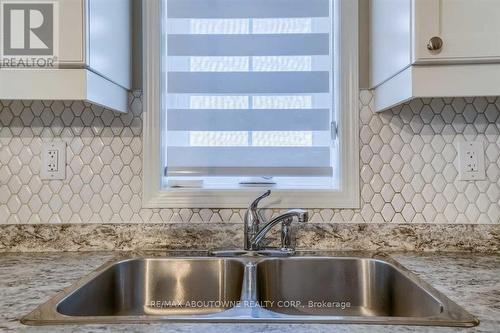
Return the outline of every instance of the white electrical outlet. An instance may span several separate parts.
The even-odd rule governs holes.
[[[51,142],[49,143],[44,143],[42,147],[42,158],[41,175],[41,179],[50,180],[61,180],[65,179],[66,171],[66,142]]]
[[[460,180],[485,180],[485,161],[483,143],[479,141],[475,142],[460,142],[458,145],[459,167],[459,174]]]

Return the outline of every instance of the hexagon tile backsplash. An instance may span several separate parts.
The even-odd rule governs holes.
[[[141,92],[134,92],[130,97],[130,113],[120,114],[81,102],[37,101],[2,101],[0,105],[0,224],[48,223],[163,222],[241,222],[244,210],[232,209],[141,209],[142,138]],[[360,167],[362,208],[358,210],[311,209],[311,222],[409,223],[500,223],[500,98],[465,98],[418,100],[377,115],[371,111],[372,94],[362,90],[360,110]],[[456,143],[465,140],[482,140],[485,145],[487,181],[467,182],[458,180]],[[41,143],[55,138],[67,141],[67,179],[63,181],[43,181],[39,178]]]

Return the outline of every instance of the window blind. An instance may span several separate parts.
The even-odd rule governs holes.
[[[331,0],[164,0],[164,50],[163,59],[164,79],[165,175],[171,177],[331,177],[335,160],[332,148],[333,99],[332,92],[332,29]]]

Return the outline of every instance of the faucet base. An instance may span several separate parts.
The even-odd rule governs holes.
[[[286,248],[264,248],[266,249],[251,251],[252,250],[234,249],[227,249],[213,250],[209,251],[209,256],[220,257],[263,257],[261,256],[270,257],[287,257],[292,256],[296,253],[294,249]]]

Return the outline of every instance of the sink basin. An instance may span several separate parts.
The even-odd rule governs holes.
[[[122,257],[106,264],[56,295],[50,300],[21,319],[24,324],[33,325],[118,323],[171,322],[256,322],[393,324],[471,327],[480,323],[474,317],[389,257],[382,255],[319,253],[312,254],[305,252],[290,258],[271,258],[263,256],[249,256],[224,258],[202,257]]]
[[[219,306],[228,303],[238,301],[240,297],[244,267],[241,262],[229,260],[199,260],[149,259],[134,259],[121,261],[109,267],[89,282],[76,290],[58,304],[57,311],[63,315],[72,316],[126,316],[187,314],[192,315],[212,313],[224,311],[228,308]],[[200,302],[207,303],[207,307],[188,306],[193,302]],[[209,303],[207,301],[219,301]]]
[[[350,258],[294,258],[285,260],[267,260],[258,264],[257,273],[257,281],[259,300],[270,310],[289,315],[332,316],[347,316],[422,317],[439,316],[443,311],[443,306],[441,302],[390,264],[379,260]]]

